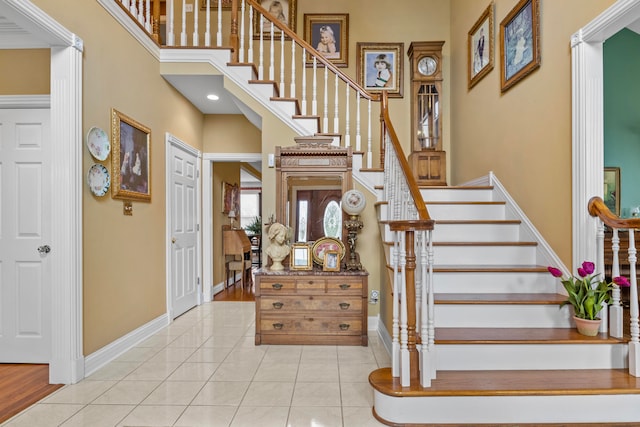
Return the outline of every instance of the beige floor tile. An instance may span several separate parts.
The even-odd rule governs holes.
[[[117,380],[121,380],[140,366],[144,362],[120,362],[114,361],[106,365],[90,375],[86,380]]]
[[[165,426],[172,426],[184,411],[186,406],[175,406],[164,405],[160,406],[137,406],[118,426],[152,427]]]
[[[144,363],[130,374],[126,376],[123,380],[126,381],[151,380],[164,380],[182,363],[173,361],[175,362],[146,362]]]
[[[174,425],[177,427],[225,427],[229,426],[236,412],[237,408],[233,406],[189,406]]]
[[[298,368],[297,382],[339,382],[339,377],[338,362],[327,362],[325,363],[301,363]]]
[[[146,397],[150,395],[152,391],[158,387],[161,383],[160,381],[121,381],[93,401],[94,404],[111,404],[132,405],[136,405],[143,401]]]
[[[294,387],[294,383],[278,382],[255,382],[250,384],[249,388],[242,402],[241,406],[290,406]]]
[[[372,364],[377,363],[373,353],[369,347],[353,346],[343,346],[337,348],[338,358],[339,363],[365,363]]]
[[[142,401],[141,405],[188,405],[200,391],[206,382],[202,381],[198,382],[194,381],[165,381],[158,386],[146,399]]]
[[[174,336],[157,334],[148,338],[142,342],[137,345],[137,347],[165,348],[169,344],[177,338]]]
[[[339,407],[292,407],[290,410],[287,427],[303,427],[307,426],[320,427],[342,427],[342,417],[341,408]]]
[[[252,348],[234,348],[229,354],[226,360],[227,360],[239,363],[257,363],[261,362],[265,355],[266,349],[264,349],[259,346],[256,346]]]
[[[239,407],[231,424],[231,427],[255,427],[259,424],[262,427],[286,427],[288,417],[289,407],[264,407],[243,406]]]
[[[368,382],[368,377],[370,373],[374,370],[378,369],[377,364],[361,363],[340,363],[339,368],[340,382]]]
[[[223,348],[232,348],[241,341],[241,337],[231,336],[212,336],[203,343],[202,348],[214,348],[218,347]]]
[[[58,426],[82,409],[84,405],[78,404],[48,404],[40,403],[31,407],[9,420],[3,427],[49,427]]]
[[[211,347],[209,348],[201,347],[194,352],[186,361],[196,363],[204,362],[215,363],[222,363],[226,359],[230,352],[231,352],[232,348],[220,347]]]
[[[263,359],[264,362],[277,363],[299,363],[301,358],[302,350],[302,346],[293,346],[289,345],[277,346],[273,345],[267,347],[266,353]]]
[[[88,405],[81,410],[60,426],[63,427],[112,427],[117,425],[136,407],[131,405]]]
[[[116,384],[116,381],[82,381],[76,384],[67,385],[57,391],[53,394],[43,400],[44,403],[67,403],[88,404],[101,395]]]
[[[145,362],[156,354],[159,349],[155,347],[134,347],[118,357],[115,361],[122,362]]]
[[[167,379],[167,381],[208,381],[220,364],[216,363],[191,363],[185,362],[178,367]]]
[[[372,413],[372,408],[356,407],[343,407],[343,427],[386,427],[386,425],[376,420]]]
[[[300,363],[334,362],[337,361],[337,350],[336,346],[304,346],[302,352]]]
[[[357,383],[343,382],[341,385],[341,399],[343,407],[364,407],[373,408],[373,389],[369,383]]]
[[[238,406],[241,402],[246,393],[249,386],[249,382],[241,382],[235,381],[233,382],[207,382],[195,397],[191,403],[191,405],[199,405],[222,406],[227,405],[234,406]]]
[[[252,381],[272,381],[295,382],[297,375],[297,364],[278,363],[263,362],[260,365]]]
[[[295,386],[291,406],[328,406],[328,407],[341,405],[340,396],[340,385],[338,382],[332,383],[304,383],[298,382]]]
[[[209,381],[251,381],[253,378],[258,368],[259,364],[257,363],[239,363],[230,362],[226,363],[222,363],[218,368]]]
[[[147,361],[151,363],[162,362],[179,362],[181,363],[188,359],[195,351],[195,348],[185,347],[170,347],[161,349],[152,357]]]

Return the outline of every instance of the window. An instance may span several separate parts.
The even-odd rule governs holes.
[[[256,190],[241,190],[240,199],[240,227],[244,228],[251,224],[257,216],[261,216],[260,207],[260,192]]]

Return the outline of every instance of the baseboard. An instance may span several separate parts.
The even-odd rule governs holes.
[[[165,327],[170,324],[169,315],[165,313],[137,329],[127,334],[95,352],[85,358],[85,364],[84,371],[85,377],[90,375],[107,364],[137,345],[155,334]]]
[[[384,326],[384,323],[380,322],[379,321],[377,331],[380,339],[388,354],[391,355],[392,353],[392,338]]]

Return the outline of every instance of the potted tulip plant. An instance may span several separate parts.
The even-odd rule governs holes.
[[[568,298],[561,303],[561,307],[567,304],[571,304],[574,310],[574,319],[577,326],[578,332],[584,335],[593,336],[597,335],[601,320],[597,316],[605,304],[611,300],[611,291],[616,287],[626,287],[630,286],[629,281],[623,276],[614,277],[611,284],[599,278],[600,274],[594,274],[595,266],[592,262],[585,261],[577,270],[579,277],[573,276],[565,279],[561,270],[553,267],[548,267],[548,271],[555,277],[560,278],[563,285],[568,294]]]

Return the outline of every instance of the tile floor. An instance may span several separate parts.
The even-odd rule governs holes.
[[[1,425],[8,427],[88,426],[93,427],[122,426],[195,426],[270,427],[348,427],[383,426],[372,415],[373,392],[368,382],[368,373],[379,367],[390,366],[389,356],[376,335],[370,333],[369,346],[254,346],[254,302],[211,302],[195,308],[158,333],[77,384],[66,386]]]

